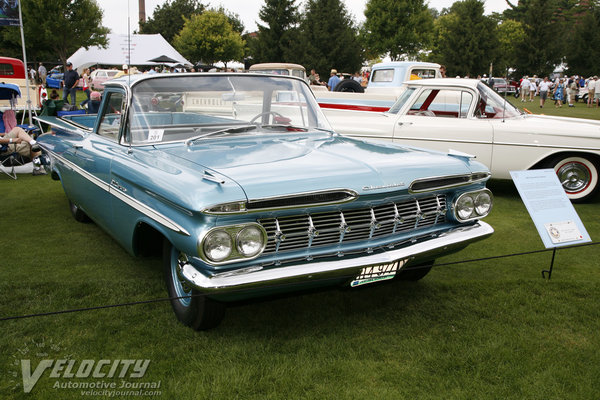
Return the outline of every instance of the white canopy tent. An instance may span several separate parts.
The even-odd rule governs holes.
[[[173,64],[180,64],[186,66],[193,65],[178,52],[159,34],[146,35],[144,34],[134,34],[130,35],[122,34],[108,34],[108,43],[107,48],[103,48],[96,46],[88,48],[90,49],[81,48],[74,53],[67,61],[71,62],[74,68],[79,70],[96,64],[120,66],[124,64],[135,66],[141,66],[145,65],[150,66],[165,64],[149,61],[164,56],[177,61]]]

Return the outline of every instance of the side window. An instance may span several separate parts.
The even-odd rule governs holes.
[[[427,89],[421,93],[408,111],[408,115],[451,118],[466,118],[471,104],[473,100],[473,95],[465,91],[449,89]]]
[[[124,94],[120,92],[109,92],[106,94],[105,105],[101,118],[98,134],[102,136],[110,138],[116,141],[118,138],[121,121],[121,115],[124,104]]]

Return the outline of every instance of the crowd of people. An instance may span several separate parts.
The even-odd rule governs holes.
[[[523,76],[519,83],[520,96],[521,102],[532,102],[535,96],[539,94],[540,100],[540,108],[543,108],[548,98],[554,101],[554,105],[558,108],[566,104],[570,107],[574,107],[579,97],[583,97],[587,93],[587,107],[598,107],[600,102],[600,81],[597,76],[586,78],[582,76],[575,75],[562,77],[558,76],[552,81],[547,76],[542,79],[535,75],[533,77]]]

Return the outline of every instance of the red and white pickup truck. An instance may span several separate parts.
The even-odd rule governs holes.
[[[8,57],[0,57],[0,82],[14,84],[18,86],[21,93],[21,97],[16,99],[17,101],[15,107],[11,107],[16,110],[25,110],[27,107],[27,75],[24,64],[21,60]],[[41,107],[40,85],[30,79],[29,84],[30,96],[31,104],[34,109],[40,109]],[[0,100],[0,108],[11,108],[10,101],[8,100]]]

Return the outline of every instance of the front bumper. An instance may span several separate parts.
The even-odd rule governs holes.
[[[401,260],[407,260],[405,266],[419,264],[459,250],[476,241],[481,240],[491,235],[494,231],[490,225],[479,220],[476,224],[458,228],[432,239],[401,248],[354,258],[342,258],[331,261],[317,261],[310,263],[306,263],[264,268],[259,266],[207,276],[188,263],[184,263],[179,270],[180,277],[186,280],[196,289],[207,294],[219,294],[248,289],[258,289],[282,285],[310,283],[325,279],[344,278],[351,278],[358,275],[362,268],[375,265],[386,264]]]

